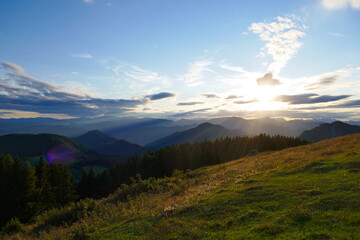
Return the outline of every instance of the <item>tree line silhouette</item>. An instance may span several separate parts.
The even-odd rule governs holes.
[[[67,166],[58,164],[50,164],[43,158],[37,158],[33,166],[27,160],[24,164],[18,156],[14,158],[10,155],[0,155],[0,227],[6,224],[12,218],[16,218],[23,222],[27,222],[44,211],[55,207],[59,207],[77,199],[76,191],[76,187],[72,180],[71,172]]]
[[[183,144],[168,146],[156,151],[151,151],[140,156],[131,157],[125,162],[119,162],[112,167],[98,175],[95,174],[93,168],[83,174],[82,179],[77,183],[73,183],[71,172],[68,166],[57,164],[49,164],[44,157],[38,158],[31,165],[29,161],[22,162],[20,158],[9,155],[0,155],[0,228],[13,218],[19,219],[23,223],[28,222],[41,213],[52,208],[63,206],[82,198],[100,198],[112,193],[122,184],[130,184],[132,179],[141,175],[142,179],[163,177],[172,175],[175,170],[191,170],[204,166],[222,163],[259,152],[279,150],[306,144],[309,142],[298,138],[279,136],[271,136],[262,134],[254,137],[232,137],[221,138],[214,141],[204,141],[192,144],[187,143]]]
[[[278,135],[272,136],[262,134],[252,137],[232,137],[221,138],[214,141],[204,141],[191,144],[187,143],[183,144],[168,146],[156,151],[151,151],[143,155],[131,157],[126,163],[120,162],[96,177],[92,168],[90,168],[89,172],[84,174],[78,186],[78,191],[81,197],[101,198],[113,192],[123,183],[130,183],[130,179],[139,173],[145,179],[151,177],[157,178],[171,175],[175,169],[180,170],[195,169],[203,166],[212,165],[229,161],[251,154],[258,152],[280,150],[285,148],[308,144],[308,141],[299,138],[287,137]]]

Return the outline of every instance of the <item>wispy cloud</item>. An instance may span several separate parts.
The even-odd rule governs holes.
[[[85,54],[74,54],[70,55],[71,57],[76,58],[77,58],[92,59],[93,57],[93,56],[87,53],[83,53]]]
[[[115,74],[116,76],[120,77],[124,77],[130,80],[134,80],[139,81],[145,83],[160,83],[164,84],[168,82],[168,78],[164,76],[162,76],[158,73],[153,71],[144,69],[140,67],[130,64],[122,62],[118,62],[120,63],[116,66],[112,68],[112,70]]]
[[[148,103],[148,98],[117,99],[109,99],[95,98],[86,93],[76,93],[64,90],[64,88],[38,80],[26,74],[22,68],[16,64],[4,62],[0,66],[0,109],[4,109],[53,114],[63,114],[80,117],[87,116],[110,115],[119,114],[128,112],[141,105]]]
[[[340,38],[345,37],[345,35],[340,33],[332,32],[328,32],[327,34],[331,36]]]
[[[178,113],[170,115],[169,117],[186,117],[199,113],[207,111],[213,109],[211,108],[204,108],[202,109],[198,109],[190,111]]]
[[[299,40],[300,38],[305,36],[305,27],[299,23],[294,19],[279,17],[277,17],[274,22],[267,23],[263,22],[257,23],[252,23],[248,30],[254,33],[259,34],[260,39],[266,43],[265,47],[263,47],[260,53],[260,56],[264,56],[268,55],[272,57],[273,61],[269,66],[268,69],[269,72],[278,73],[287,63],[303,44]]]
[[[183,106],[189,106],[201,104],[204,104],[204,102],[181,102],[176,105]]]
[[[199,94],[202,96],[206,98],[219,98],[219,96],[215,94]]]
[[[83,2],[88,3],[94,3],[94,0],[83,0]]]
[[[339,9],[347,7],[351,6],[349,7],[356,9],[360,9],[360,0],[322,0],[322,5],[327,9],[332,10]]]
[[[327,73],[312,77],[313,80],[303,87],[307,90],[317,90],[328,89],[334,87],[335,83],[336,83],[345,78],[349,76],[355,70],[352,68],[346,68],[335,71]]]
[[[181,79],[187,83],[190,87],[196,86],[201,84],[204,83],[198,80],[201,80],[204,76],[204,72],[209,71],[207,72],[211,72],[211,69],[208,67],[211,66],[213,64],[212,61],[208,60],[200,60],[202,61],[197,61],[190,63],[188,68],[188,72],[182,76],[181,75]]]
[[[297,105],[298,104],[309,104],[322,103],[338,101],[339,100],[348,98],[352,95],[335,95],[337,96],[329,95],[320,95],[312,93],[308,93],[310,94],[287,95],[283,95],[277,96],[273,99],[276,101],[286,102],[289,104]]]
[[[144,97],[152,101],[157,100],[159,100],[167,98],[176,96],[176,94],[175,93],[167,92],[163,92],[155,94],[152,95],[148,95]]]
[[[230,96],[226,97],[227,100],[238,99],[236,98],[241,98],[244,96],[233,95],[228,95]]]
[[[251,99],[253,100],[241,101],[234,101],[235,104],[246,104],[258,102],[260,101],[257,99]]]

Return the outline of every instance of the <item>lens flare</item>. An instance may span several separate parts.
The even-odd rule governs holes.
[[[55,147],[46,153],[46,158],[49,163],[66,163],[64,164],[71,163],[74,159],[75,161],[75,155],[73,149],[72,149],[67,146],[63,144]]]

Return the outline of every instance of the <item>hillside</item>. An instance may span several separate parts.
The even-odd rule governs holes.
[[[75,159],[78,160],[85,160],[103,156],[101,154],[97,153],[75,141],[69,138],[63,136],[52,134],[9,134],[11,135],[0,136],[0,153],[6,154],[17,155],[21,157],[35,157],[45,155],[48,159],[48,161],[63,163],[69,163]]]
[[[92,130],[78,137],[74,138],[74,140],[100,153],[107,155],[117,155],[125,157],[128,157],[145,153],[147,149],[136,144],[133,144],[125,140],[119,140],[111,136],[105,134],[98,130]]]
[[[327,123],[321,125],[313,129],[306,131],[303,132],[300,136],[300,138],[306,139],[315,142],[327,139],[334,138],[347,135],[356,133],[360,133],[360,126],[352,125],[338,121],[336,121],[332,123],[331,124]]]
[[[184,173],[176,172],[170,177],[161,179],[137,180],[130,185],[125,185],[112,195],[99,201],[85,200],[59,210],[53,210],[36,219],[35,223],[24,227],[23,232],[10,236],[3,236],[4,239],[152,239],[160,238],[165,239],[360,239],[360,185],[359,181],[360,159],[360,134],[356,134],[275,152],[264,153],[218,165],[202,168]]]
[[[94,167],[96,172],[100,172],[104,170],[115,163],[115,162],[125,160],[119,157],[115,158],[107,157],[69,138],[63,136],[52,134],[12,134],[8,135],[0,136],[0,154],[10,154],[14,156],[18,156],[23,159],[28,158],[32,160],[36,157],[45,156],[48,162],[53,163],[60,163],[69,165],[75,179],[79,179],[83,171],[88,171],[89,167]]]
[[[221,137],[225,137],[230,136],[228,137],[240,136],[244,134],[239,130],[229,130],[219,125],[215,125],[208,123],[203,123],[195,127],[184,131],[174,133],[168,136],[151,143],[147,145],[147,146],[159,149],[165,146],[170,146],[174,144],[187,143],[193,143],[205,140],[205,139],[210,140],[214,140]]]

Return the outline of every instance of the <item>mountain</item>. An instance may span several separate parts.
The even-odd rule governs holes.
[[[70,164],[71,163],[80,161],[91,160],[103,157],[103,155],[92,150],[69,138],[63,136],[52,134],[12,134],[8,135],[0,136],[0,153],[5,154],[9,154],[22,157],[31,157],[29,158],[45,155],[49,162]]]
[[[222,118],[215,118],[208,121],[213,124],[218,124],[228,129],[241,129],[245,135],[250,136],[258,135],[262,133],[272,135],[279,135],[296,137],[300,135],[303,131],[311,129],[321,124],[321,122],[316,122],[296,120],[286,121],[282,119],[262,118],[249,120],[238,117],[226,117]]]
[[[111,136],[105,134],[98,130],[87,131],[86,133],[75,138],[72,138],[76,141],[94,150],[100,146],[105,145],[111,144],[119,140]]]
[[[162,138],[147,145],[147,146],[152,147],[157,149],[174,144],[187,143],[193,143],[201,141],[206,139],[209,140],[214,140],[218,138],[227,136],[231,137],[243,135],[242,131],[236,130],[229,130],[219,125],[215,125],[207,122],[199,125],[193,128],[183,131],[174,133],[166,137]]]
[[[98,130],[93,130],[73,139],[76,141],[100,153],[107,155],[117,155],[127,157],[142,154],[148,151],[148,149],[141,146],[137,144],[133,144],[125,140],[119,140],[111,136],[105,134]]]
[[[206,167],[184,172],[177,171],[172,176],[158,179],[135,179],[131,185],[123,185],[113,194],[100,200],[87,199],[60,209],[45,212],[34,221],[22,227],[20,232],[9,236],[4,235],[4,240],[11,239],[32,240],[35,236],[39,239],[52,239],[56,236],[63,236],[67,239],[231,239],[360,239],[360,225],[359,206],[360,134],[357,134],[274,152],[268,152],[246,157],[226,163]]]
[[[96,129],[106,134],[114,137],[118,139],[124,139],[135,144],[144,145],[171,134],[180,131],[196,126],[196,125],[202,121],[196,120],[183,120],[175,121],[166,119],[125,117],[100,117],[98,118],[63,119],[61,120],[49,118],[12,119],[0,119],[0,135],[25,133],[34,134],[46,133],[57,134],[69,137],[74,138],[87,132]]]
[[[325,123],[313,129],[305,131],[300,135],[300,138],[309,139],[307,140],[314,141],[314,142],[321,141],[327,139],[343,136],[356,133],[360,133],[360,126],[347,124],[340,121],[335,121],[335,122],[328,124],[330,123]]]
[[[257,119],[245,119],[238,117],[228,117],[208,119],[187,119],[173,120],[157,118],[114,117],[100,117],[91,119],[87,118],[71,119],[64,119],[60,120],[48,118],[20,119],[0,119],[0,135],[19,133],[30,133],[34,134],[45,133],[57,134],[73,138],[92,130],[96,129],[110,136],[128,141],[143,146],[170,135],[176,132],[187,130],[205,122],[220,125],[228,129],[241,129],[244,135],[253,136],[263,133],[271,135],[298,136],[305,130],[309,130],[321,124],[322,122],[298,120],[286,121],[282,119],[263,118]]]

